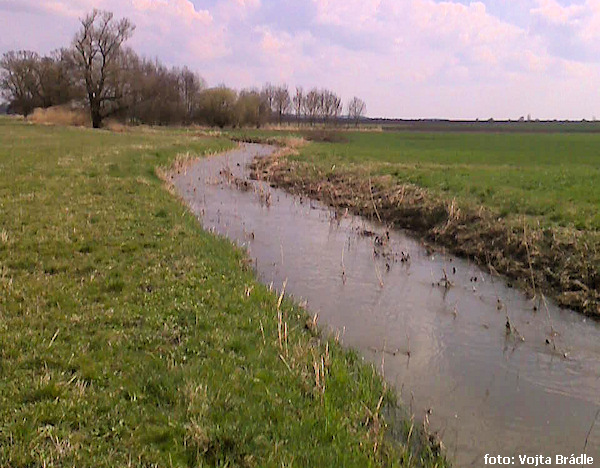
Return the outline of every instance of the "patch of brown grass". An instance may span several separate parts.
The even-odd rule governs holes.
[[[129,130],[130,127],[116,120],[110,119],[105,121],[103,128],[109,131],[117,133],[123,133]]]
[[[33,113],[29,116],[27,120],[36,124],[51,125],[74,126],[90,126],[90,119],[86,111],[82,109],[75,109],[68,106],[54,106],[45,109],[41,108],[35,109]]]

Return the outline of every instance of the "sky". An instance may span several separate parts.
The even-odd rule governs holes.
[[[94,8],[110,10],[118,17],[128,17],[137,27],[129,44],[141,55],[158,58],[167,65],[188,67],[197,72],[212,86],[223,84],[237,88],[260,87],[267,81],[306,89],[316,86],[335,90],[346,102],[356,95],[366,102],[368,116],[393,118],[514,119],[529,115],[542,119],[592,119],[600,115],[600,0],[445,0],[16,0],[0,0],[0,53],[15,49],[27,49],[45,53],[70,44],[81,17]]]

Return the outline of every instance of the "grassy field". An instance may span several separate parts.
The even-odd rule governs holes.
[[[512,218],[525,216],[546,225],[568,226],[584,230],[600,230],[600,134],[509,134],[481,133],[348,133],[348,141],[339,143],[314,143],[304,148],[297,159],[319,166],[329,168],[335,165],[339,168],[368,164],[374,174],[391,174],[397,181],[413,183],[448,197],[456,197],[460,202],[488,206],[501,216]]]
[[[279,307],[278,297],[256,282],[243,254],[228,242],[203,231],[197,221],[165,187],[155,168],[172,166],[174,160],[232,147],[231,141],[180,130],[133,130],[121,134],[83,129],[35,126],[7,118],[0,120],[0,467],[220,466],[445,466],[445,462],[416,441],[419,430],[410,432],[408,421],[398,423],[407,443],[387,440],[378,410],[395,399],[376,374],[353,353],[318,338],[301,309],[285,300]],[[278,332],[287,326],[288,334],[281,342]]]

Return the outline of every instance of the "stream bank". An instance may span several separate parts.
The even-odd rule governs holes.
[[[410,230],[434,246],[443,246],[453,253],[477,261],[482,267],[505,276],[536,300],[531,307],[540,311],[544,306],[544,294],[554,299],[561,306],[600,319],[600,253],[594,246],[600,244],[588,234],[570,229],[548,228],[533,229],[525,224],[516,227],[483,206],[458,206],[455,200],[444,199],[423,188],[409,184],[399,185],[388,176],[371,177],[367,172],[358,168],[351,170],[338,169],[327,171],[285,157],[294,149],[284,148],[270,157],[257,159],[252,163],[252,178],[266,181],[293,194],[308,196],[338,210],[348,210],[354,214],[378,220],[393,227]]]

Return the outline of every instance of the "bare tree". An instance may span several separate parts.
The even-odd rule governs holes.
[[[72,67],[67,54],[63,51],[57,51],[48,56],[40,57],[37,53],[26,51],[11,52],[4,54],[0,60],[0,68],[2,72],[0,76],[0,88],[8,101],[13,112],[21,113],[26,116],[37,107],[48,107],[63,104],[77,97],[78,89],[74,84]]]
[[[199,117],[200,96],[205,86],[204,80],[188,69],[168,68],[157,60],[151,60],[139,57],[130,49],[123,47],[115,64],[115,76],[114,83],[116,94],[119,98],[118,107],[112,107],[113,115],[127,120],[132,123],[145,123],[155,125],[189,124]]]
[[[333,103],[331,107],[331,114],[330,114],[336,126],[339,120],[339,119],[343,112],[343,105],[341,97],[337,96],[338,95],[333,94],[332,99],[333,99]]]
[[[299,123],[301,117],[304,110],[305,101],[303,88],[297,86],[293,99],[293,106],[296,117],[297,122]]]
[[[68,49],[64,48],[52,52],[50,56],[42,59],[40,75],[40,86],[44,99],[48,106],[64,104],[74,100],[79,100],[83,98],[84,94],[84,90],[76,78],[75,65],[72,54]]]
[[[45,56],[40,58],[35,68],[35,72],[40,106],[44,108],[64,104],[76,99],[80,99],[83,95],[81,87],[77,86],[74,70],[73,62],[67,49],[63,49],[54,52],[49,56]]]
[[[283,85],[275,88],[273,103],[275,113],[277,114],[278,119],[278,123],[281,124],[283,117],[287,112],[291,105],[291,101],[287,85]]]
[[[360,119],[365,115],[366,111],[366,105],[364,101],[358,97],[354,97],[348,104],[348,116],[350,120],[354,121],[356,126],[358,126]]]
[[[0,88],[2,88],[3,96],[9,101],[11,109],[15,112],[20,113],[26,116],[32,112],[34,108],[41,105],[39,85],[37,70],[40,59],[37,53],[29,51],[12,51],[4,54],[0,60],[0,68],[3,72],[0,76]]]
[[[99,128],[104,118],[119,108],[122,97],[119,76],[122,69],[119,65],[119,57],[122,52],[122,45],[132,35],[135,28],[128,19],[114,20],[114,16],[111,12],[95,10],[81,21],[81,28],[74,38],[74,47],[77,66],[85,85],[93,127]]]
[[[176,69],[169,69],[157,60],[150,69],[149,79],[145,90],[146,94],[145,99],[148,103],[149,116],[143,117],[143,121],[164,125],[175,124],[180,124],[186,122],[188,118],[187,105],[182,95],[180,77],[180,71]]]
[[[315,122],[320,113],[322,100],[321,98],[321,94],[318,89],[314,88],[307,93],[305,100],[305,106],[306,114],[308,118],[311,125],[314,125]]]
[[[321,111],[323,119],[326,123],[332,120],[336,122],[338,117],[341,115],[343,108],[341,98],[334,93],[328,90],[323,90],[320,97],[321,103]]]
[[[275,99],[276,87],[270,83],[266,83],[263,88],[261,93],[271,112],[275,112],[275,108],[274,105]]]
[[[186,114],[186,122],[190,122],[196,110],[200,93],[206,86],[206,84],[200,76],[190,70],[185,66],[180,73],[180,82],[181,96]]]

